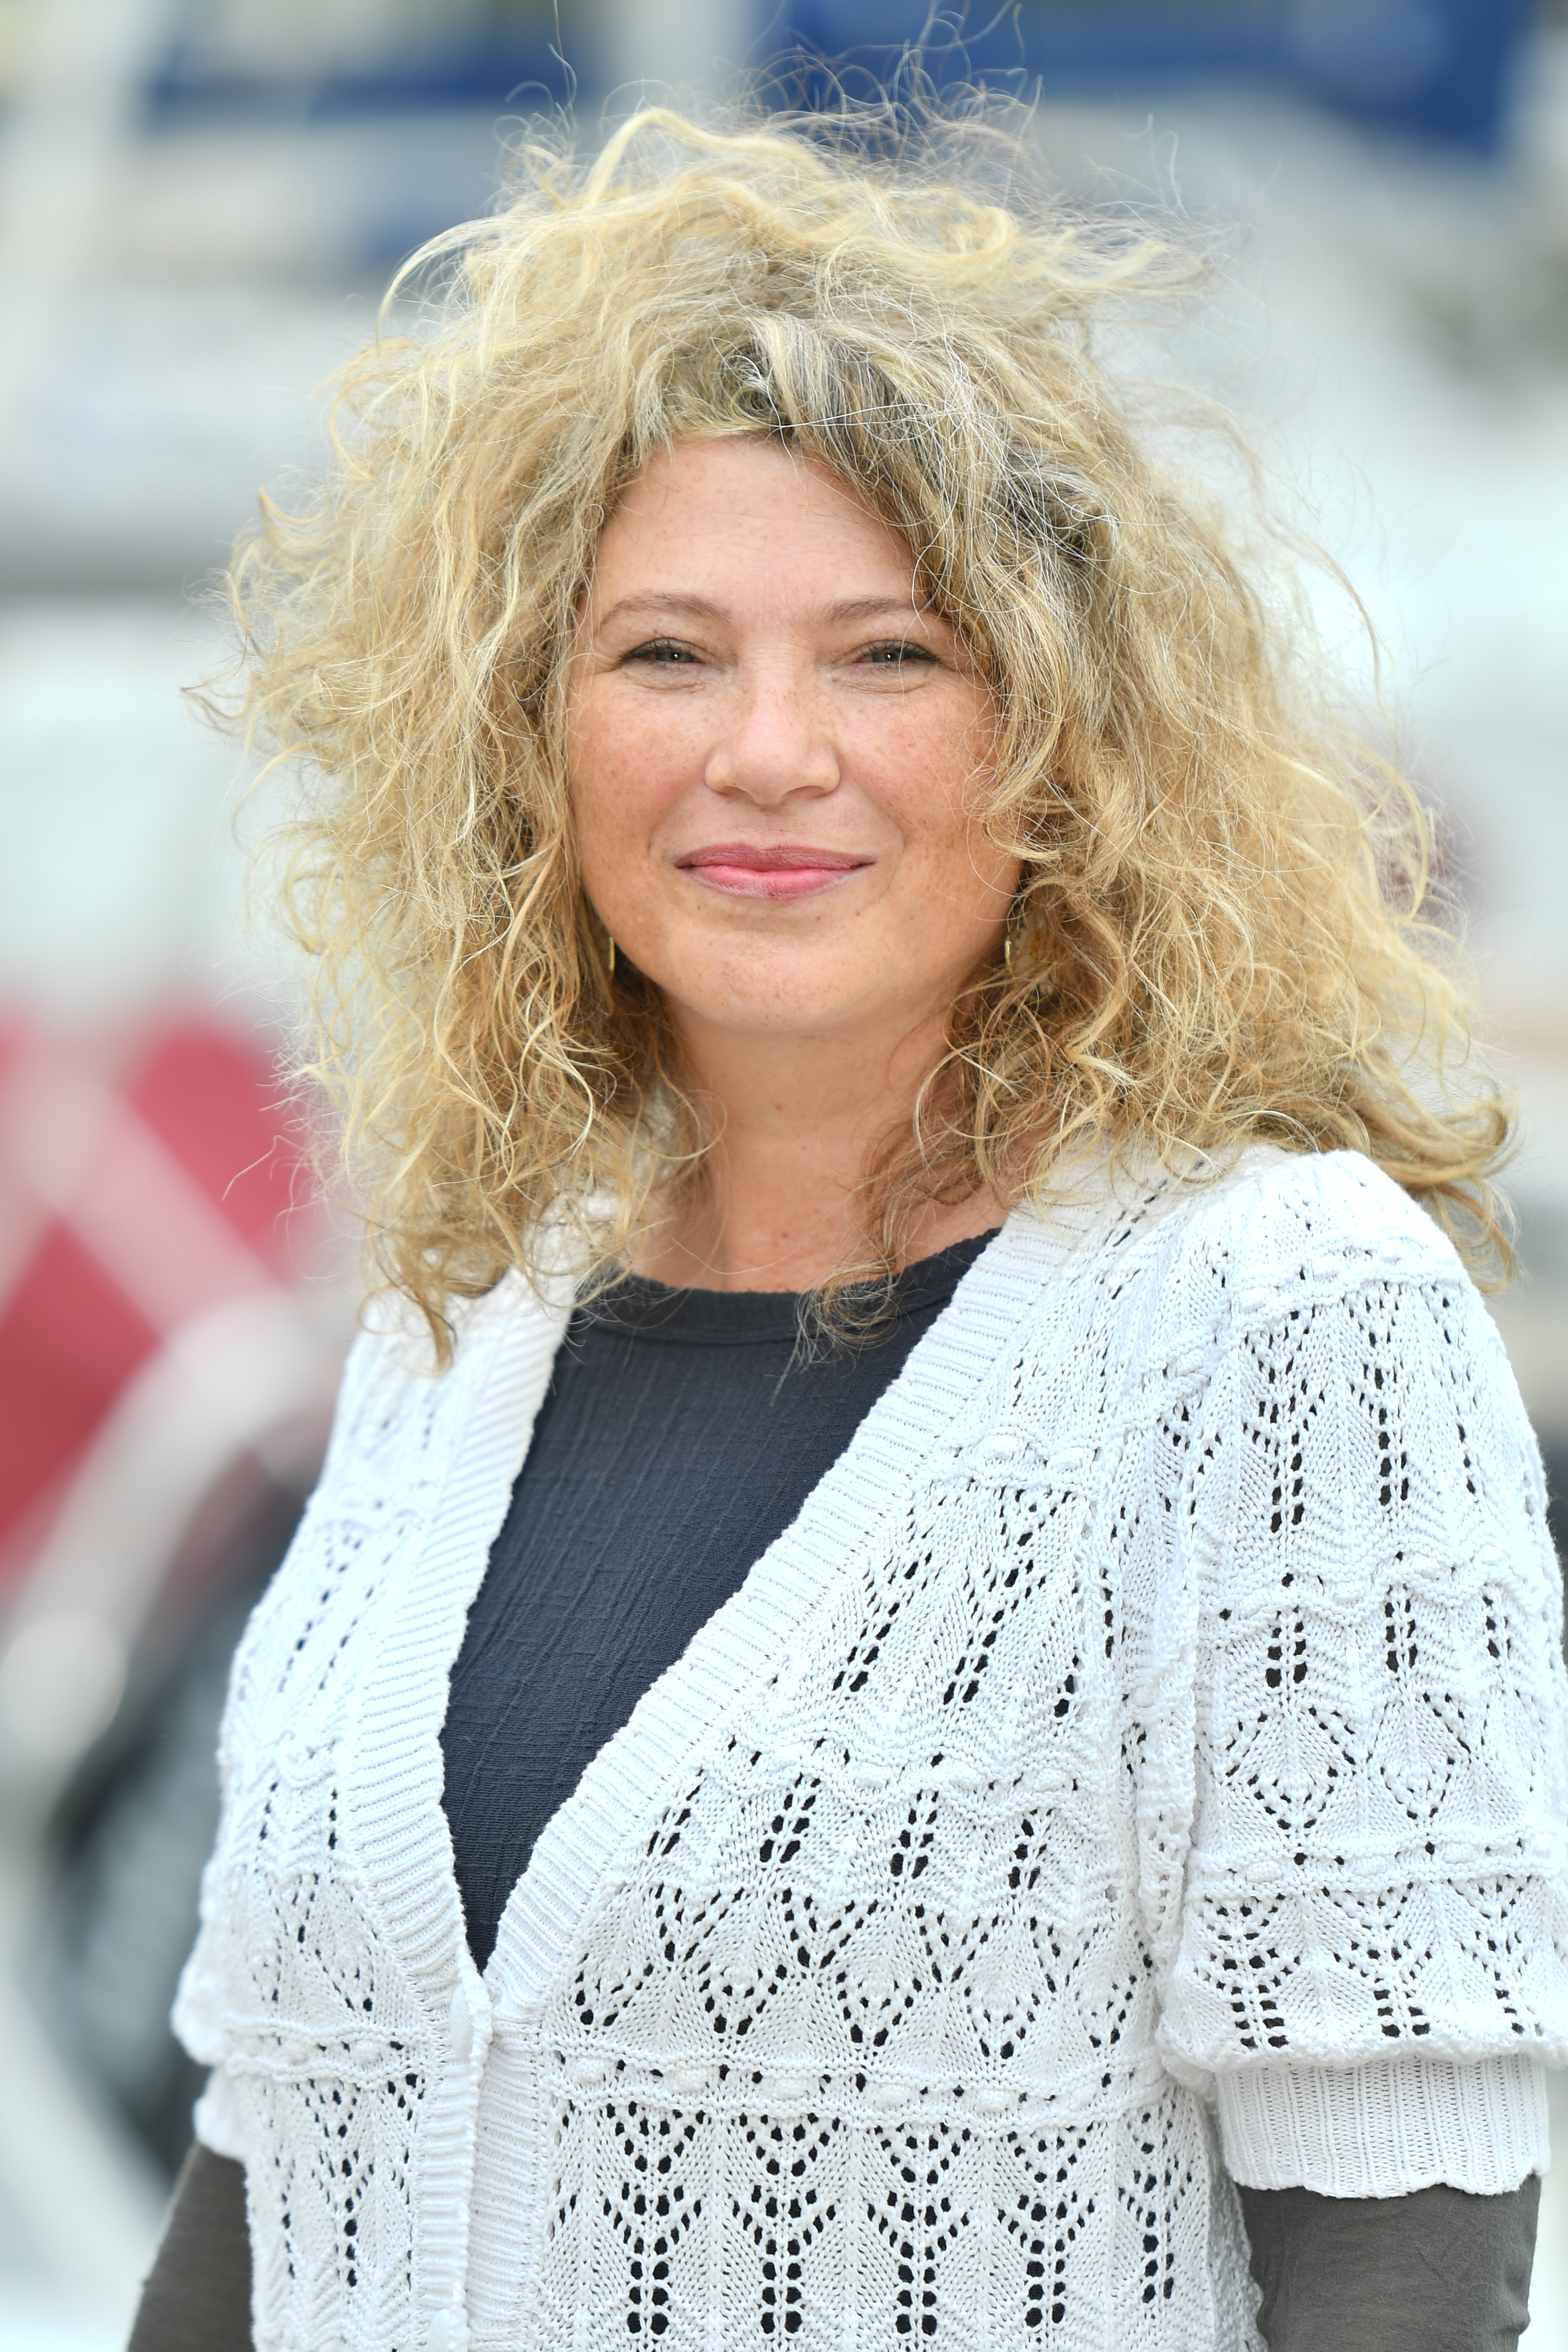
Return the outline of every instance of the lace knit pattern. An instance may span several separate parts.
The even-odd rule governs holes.
[[[322,1485],[238,1655],[222,1747],[226,1808],[176,2022],[213,2074],[203,2136],[247,2164],[258,2352],[616,2351],[644,2338],[700,2352],[792,2336],[810,2352],[873,2352],[914,2339],[1082,2352],[1240,2352],[1258,2339],[1228,2155],[1243,2179],[1321,2145],[1336,2101],[1355,2118],[1372,2194],[1426,2185],[1480,2131],[1510,2187],[1539,2155],[1539,2062],[1568,2059],[1568,1716],[1539,1462],[1494,1330],[1443,1237],[1364,1160],[1256,1152],[1225,1181],[1050,1219],[1016,1213],[805,1508],[599,1757],[539,1841],[482,1979],[468,1958],[440,1796],[439,1728],[452,1663],[565,1320],[510,1282],[472,1311],[449,1375],[426,1378],[397,1331],[368,1335],[351,1363]],[[1401,2080],[1439,2085],[1410,2131],[1397,2114]]]

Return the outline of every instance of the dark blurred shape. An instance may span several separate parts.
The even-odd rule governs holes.
[[[232,1654],[251,1609],[287,1548],[301,1510],[299,1493],[260,1478],[246,1482],[175,1567],[166,1604],[148,1633],[126,1697],[109,1733],[86,1757],[55,1811],[46,1843],[56,1881],[51,1919],[41,1957],[40,2001],[60,2044],[112,2103],[157,2163],[173,2176],[191,2139],[191,2109],[205,2076],[174,2039],[168,2021],[178,1975],[195,1936],[200,1874],[218,1824],[216,1741]]]
[[[1012,79],[1022,93],[1038,79],[1045,98],[1136,98],[1154,91],[1252,83],[1301,96],[1367,122],[1491,154],[1503,143],[1516,49],[1534,14],[1524,0],[1029,0],[1015,10],[950,12],[929,21],[907,0],[789,0],[786,18],[769,36],[776,54],[796,42],[827,60],[849,58],[873,74],[887,75],[903,44],[920,42],[925,70],[938,85],[966,79]],[[820,100],[831,93],[834,77],[806,71],[802,94]]]
[[[531,23],[444,32],[437,26],[402,49],[382,49],[314,68],[306,61],[258,68],[190,39],[179,39],[164,58],[146,91],[145,121],[154,131],[198,125],[219,114],[251,121],[307,124],[448,109],[533,110],[571,101],[584,79],[595,88],[605,79],[605,62],[595,48],[578,43],[574,55],[558,48],[554,19],[543,14]]]
[[[1548,1440],[1543,1444],[1542,1452],[1548,1497],[1548,1519],[1559,1559],[1568,1570],[1568,1440]]]
[[[1253,83],[1288,91],[1377,125],[1492,154],[1504,140],[1513,58],[1534,13],[1527,0],[1026,0],[1015,7],[951,7],[933,16],[916,0],[785,0],[773,11],[757,5],[737,10],[737,44],[753,68],[783,67],[775,89],[789,103],[820,104],[897,75],[905,50],[918,48],[923,71],[939,86],[973,79],[1027,89],[1038,79],[1046,99],[1140,97],[1158,90]],[[436,11],[395,47],[383,40],[351,58],[249,61],[185,34],[167,52],[146,91],[147,122],[155,129],[188,126],[217,115],[301,123],[449,108],[531,110],[598,97],[620,82],[630,63],[617,55],[615,29],[600,11],[563,18],[527,5],[444,24]],[[721,84],[730,68],[713,60]]]

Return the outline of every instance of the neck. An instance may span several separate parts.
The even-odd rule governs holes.
[[[895,1034],[770,1038],[679,1024],[687,1066],[719,1139],[709,1156],[701,1198],[679,1207],[651,1230],[637,1260],[637,1271],[679,1286],[728,1290],[797,1291],[811,1288],[867,1255],[868,1171],[889,1145],[910,1134],[919,1089],[944,1050],[945,1019],[935,1019]],[[902,1260],[907,1264],[994,1227],[1005,1213],[1002,1204],[983,1188],[955,1204],[931,1204],[908,1234]]]

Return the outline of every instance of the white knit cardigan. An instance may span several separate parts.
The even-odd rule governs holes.
[[[352,1357],[322,1483],[239,1651],[222,1740],[224,1816],[175,2016],[187,2047],[215,2069],[199,2127],[247,2169],[257,2352],[624,2351],[721,2352],[791,2337],[806,2352],[879,2352],[908,2341],[1077,2352],[1236,2352],[1258,2341],[1234,2180],[1384,2196],[1440,2180],[1495,2192],[1545,2167],[1542,2063],[1568,2060],[1568,1787],[1560,1595],[1536,1453],[1498,1338],[1447,1242],[1369,1162],[1257,1150],[1224,1181],[1006,1223],[802,1511],[596,1759],[540,1839],[482,1978],[468,1958],[445,1814],[438,1736],[452,1665],[568,1312],[510,1278],[468,1315],[452,1370],[430,1378],[405,1329],[365,1336]]]

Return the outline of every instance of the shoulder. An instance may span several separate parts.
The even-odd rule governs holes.
[[[1325,1285],[1361,1286],[1370,1281],[1446,1282],[1472,1286],[1451,1242],[1426,1213],[1374,1163],[1358,1152],[1293,1153],[1274,1146],[1250,1148],[1224,1175],[1198,1181],[1167,1177],[1149,1206],[1150,1246],[1152,1254],[1205,1287],[1223,1290],[1231,1318],[1268,1312]]]
[[[1271,1324],[1302,1306],[1384,1285],[1436,1286],[1460,1308],[1481,1302],[1451,1242],[1426,1213],[1372,1161],[1355,1151],[1298,1152],[1255,1145],[1220,1173],[1120,1171],[1095,1180],[1094,1192],[1066,1211],[1025,1209],[1016,1221],[1050,1267],[1113,1298],[1121,1313],[1152,1318],[1146,1337],[1158,1346],[1157,1328],[1210,1333]],[[1041,1286],[1045,1311],[1053,1284]]]
[[[1312,1155],[1272,1151],[1250,1155],[1214,1186],[1212,1197],[1171,1213],[1162,1284],[1179,1306],[1183,1328],[1199,1333],[1218,1412],[1229,1412],[1237,1395],[1269,1398],[1268,1427],[1282,1431],[1300,1404],[1321,1448],[1335,1426],[1343,1441],[1342,1465],[1400,1420],[1410,1433],[1420,1425],[1425,1480],[1476,1492],[1471,1460],[1447,1444],[1455,1426],[1485,1446],[1500,1483],[1538,1483],[1535,1445],[1499,1329],[1452,1242],[1415,1201],[1365,1157],[1347,1151]]]
[[[1473,1288],[1451,1241],[1415,1200],[1371,1160],[1358,1152],[1294,1153],[1274,1147],[1255,1147],[1213,1184],[1207,1201],[1199,1192],[1173,1210],[1175,1244],[1221,1253],[1235,1311],[1272,1305],[1310,1286],[1344,1281],[1447,1282]]]

